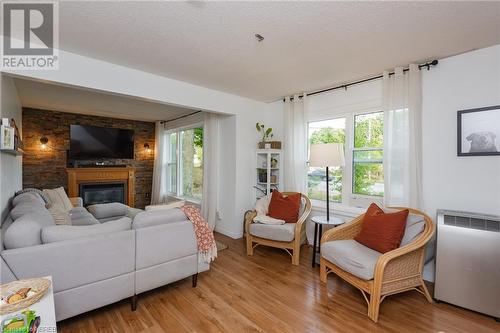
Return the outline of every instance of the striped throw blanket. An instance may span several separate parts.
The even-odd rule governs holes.
[[[180,208],[186,216],[193,224],[196,236],[199,255],[199,262],[203,261],[209,263],[213,261],[217,256],[217,248],[215,240],[213,233],[205,219],[202,216],[199,209],[196,207],[188,205],[184,206]]]

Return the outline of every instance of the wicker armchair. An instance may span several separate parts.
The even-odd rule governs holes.
[[[409,209],[410,213],[422,215],[425,223],[423,231],[412,241],[408,244],[399,248],[381,255],[376,261],[373,280],[364,280],[346,271],[324,258],[320,258],[320,279],[322,283],[327,283],[327,274],[334,273],[360,290],[368,305],[368,315],[374,322],[378,322],[379,308],[381,303],[387,296],[410,290],[416,290],[424,295],[431,304],[432,299],[424,283],[422,276],[425,252],[425,246],[435,232],[435,226],[430,217],[424,213],[414,209]],[[322,235],[321,244],[332,241],[353,239],[361,230],[364,214],[341,226],[327,231]],[[400,207],[396,209],[406,209]]]
[[[262,245],[284,249],[292,258],[292,265],[299,265],[300,251],[301,245],[305,239],[305,229],[303,225],[311,211],[311,203],[308,197],[301,193],[301,205],[302,203],[301,215],[294,227],[293,239],[287,241],[265,238],[261,236],[259,237],[252,234],[251,225],[257,214],[255,211],[248,211],[245,215],[245,225],[246,241],[247,255],[252,256],[255,246]],[[268,225],[262,225],[261,227],[270,229],[271,230],[282,226]],[[293,194],[296,192],[285,192],[282,194],[287,195]],[[291,226],[288,223],[286,227]],[[293,250],[291,254],[289,250]]]

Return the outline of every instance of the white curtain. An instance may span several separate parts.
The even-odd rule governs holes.
[[[219,118],[217,114],[209,113],[205,113],[204,119],[203,136],[203,194],[201,206],[201,210],[202,214],[212,229],[212,231],[215,227],[216,221],[216,215],[218,207],[218,170]]]
[[[165,160],[167,156],[166,151],[165,137],[165,133],[164,124],[157,120],[155,128],[155,149],[154,162],[153,177],[152,188],[151,203],[152,205],[159,204],[163,203],[166,199],[166,177]]]
[[[290,97],[285,97],[284,110],[284,127],[285,131],[283,148],[284,152],[284,188],[279,190],[290,191],[294,191],[306,193],[307,153],[307,140],[306,129],[305,110],[307,106],[307,98],[304,92],[302,99],[297,95],[294,96],[292,102]]]
[[[384,71],[383,79],[384,140],[384,205],[389,206],[402,206],[416,208],[422,208],[422,134],[421,130],[422,106],[422,94],[421,73],[417,65],[411,64],[407,73],[401,68],[396,68],[394,76]]]

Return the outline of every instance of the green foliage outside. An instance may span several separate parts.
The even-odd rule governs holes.
[[[194,129],[185,130],[180,132],[181,140],[181,146],[182,154],[181,152],[182,184],[182,190],[183,196],[189,197],[201,200],[202,196],[203,174],[203,128],[196,128]]]
[[[353,186],[353,193],[358,194],[383,196],[383,167],[382,163],[368,163],[372,160],[383,160],[383,150],[361,151],[354,151]],[[354,148],[383,148],[383,112],[379,113],[355,116]]]

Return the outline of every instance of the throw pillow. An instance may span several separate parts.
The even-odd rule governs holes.
[[[49,212],[52,216],[54,220],[56,225],[71,225],[71,218],[70,213],[62,209],[58,206],[53,206],[48,209]]]
[[[272,194],[268,194],[268,195],[262,197],[258,199],[255,205],[255,210],[257,213],[257,215],[264,215],[264,216],[268,214],[269,205],[271,200]]]
[[[360,232],[354,239],[358,242],[372,249],[381,253],[385,253],[393,250],[399,247],[404,234],[407,218],[409,213],[408,209],[403,210],[392,213],[386,213],[379,207],[376,204],[372,203],[363,217],[362,228]]]
[[[60,188],[50,189],[44,189],[43,192],[47,194],[52,204],[51,206],[57,206],[64,210],[68,212],[73,208],[74,208],[72,204],[63,187],[58,187]]]
[[[287,223],[296,223],[298,220],[301,203],[301,197],[300,193],[297,193],[286,196],[276,190],[273,191],[268,211],[268,215],[276,219],[283,220]]]

